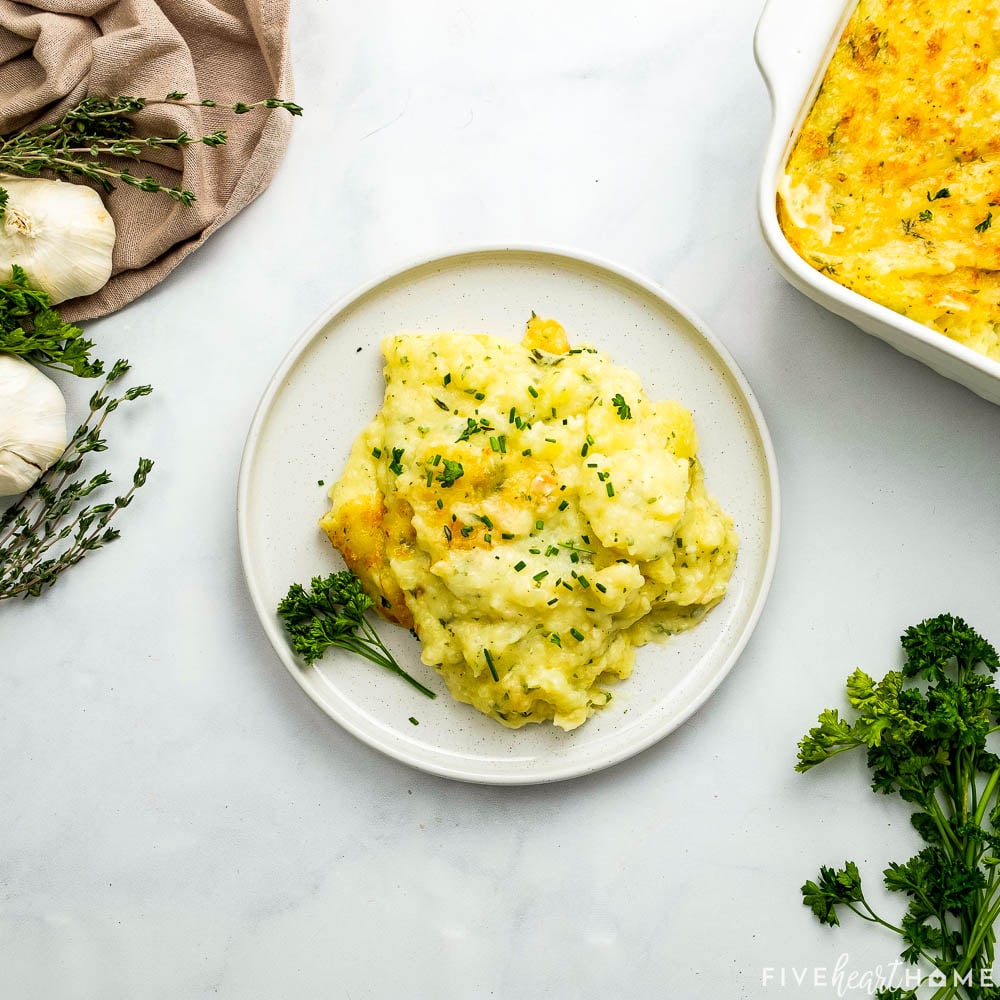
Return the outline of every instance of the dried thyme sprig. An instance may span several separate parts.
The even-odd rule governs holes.
[[[46,588],[53,585],[62,572],[78,562],[88,553],[118,538],[120,532],[109,524],[115,515],[130,504],[135,492],[144,485],[154,462],[140,458],[129,489],[111,502],[88,504],[84,503],[94,492],[112,482],[108,471],[102,471],[88,479],[73,479],[88,453],[108,450],[102,431],[105,421],[121,404],[149,394],[153,390],[147,385],[131,387],[118,396],[109,395],[107,389],[130,369],[127,360],[121,359],[112,367],[100,389],[91,397],[88,416],[74,433],[62,455],[20,499],[0,515],[0,599],[37,596]]]
[[[65,114],[60,121],[31,127],[0,139],[0,171],[31,177],[47,174],[63,177],[85,177],[109,191],[119,182],[150,192],[160,192],[187,206],[196,199],[192,190],[162,185],[150,176],[139,177],[127,169],[106,161],[108,157],[139,160],[145,151],[161,148],[179,148],[198,142],[211,147],[223,145],[228,139],[223,129],[204,136],[193,136],[183,131],[175,136],[136,136],[133,115],[156,105],[197,106],[219,108],[239,115],[261,110],[282,109],[297,117],[302,114],[301,106],[277,98],[223,105],[211,100],[187,101],[184,93],[174,91],[162,99],[123,96],[86,98]],[[0,199],[0,219],[5,207]]]

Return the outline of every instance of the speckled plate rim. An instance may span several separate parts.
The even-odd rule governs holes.
[[[334,303],[294,342],[266,386],[247,432],[239,473],[236,499],[237,531],[244,578],[260,623],[276,654],[300,687],[327,715],[358,739],[388,756],[424,772],[455,780],[492,785],[526,785],[560,781],[596,772],[630,758],[663,739],[703,706],[738,661],[758,622],[771,585],[777,557],[780,526],[780,499],[776,457],[763,414],[747,380],[726,348],[693,313],[657,284],[626,268],[593,255],[559,247],[513,244],[460,246],[426,258],[412,260],[370,280]],[[514,754],[515,763],[487,754],[465,760],[416,749],[399,734],[387,731],[386,726],[342,703],[318,684],[313,673],[291,651],[269,595],[265,594],[255,549],[250,514],[259,445],[277,396],[287,389],[302,356],[343,315],[361,301],[429,268],[454,266],[459,260],[498,256],[546,258],[569,268],[584,268],[650,296],[702,341],[736,389],[739,404],[744,407],[759,450],[765,502],[760,563],[752,568],[755,581],[739,631],[725,634],[719,643],[725,648],[713,652],[714,669],[694,695],[686,699],[681,707],[605,752],[562,755],[552,760]],[[383,675],[387,682],[408,687],[390,674],[366,665],[372,676]],[[442,686],[441,700],[460,711],[474,711],[451,700]]]

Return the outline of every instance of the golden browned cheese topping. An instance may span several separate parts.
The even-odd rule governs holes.
[[[384,341],[386,389],[382,408],[356,440],[321,525],[386,618],[417,633],[424,662],[439,671],[453,696],[511,728],[548,720],[565,729],[573,729],[611,701],[610,685],[632,670],[634,646],[692,627],[724,596],[733,568],[738,544],[731,520],[705,489],[692,414],[679,403],[648,399],[638,376],[589,346],[571,347],[564,328],[555,321],[532,318],[521,345],[499,337],[458,333],[400,334]]]
[[[987,356],[1000,360],[1000,39],[1000,3],[987,0],[860,0],[836,49],[820,91],[800,133],[779,186],[778,217],[788,241],[808,263],[852,290],[930,327]]]

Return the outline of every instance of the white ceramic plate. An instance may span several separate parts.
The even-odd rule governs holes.
[[[758,212],[763,234],[782,274],[792,285],[824,307],[918,361],[994,403],[1000,404],[1000,363],[917,322],[876,303],[847,288],[809,266],[788,243],[779,224],[776,207],[777,189],[792,145],[813,102],[843,30],[858,1],[854,0],[768,0],[756,28],[754,43],[756,61],[772,98],[772,123],[758,189]]]
[[[283,663],[315,703],[349,732],[390,756],[433,774],[482,783],[519,784],[553,781],[596,771],[632,756],[672,731],[704,702],[735,663],[758,619],[772,576],[778,537],[778,488],[773,452],[761,413],[744,378],[722,345],[656,286],[604,263],[551,250],[504,248],[467,251],[415,265],[369,286],[332,308],[294,346],[265,391],[247,438],[238,491],[238,529],[246,581],[265,631]],[[419,661],[419,646],[408,632],[379,622],[380,634],[404,668],[440,693],[430,701],[398,677],[359,658],[332,649],[314,667],[305,667],[291,652],[274,609],[291,585],[344,567],[316,523],[327,507],[327,490],[341,472],[355,436],[380,408],[383,392],[380,339],[397,331],[455,330],[489,332],[519,340],[531,311],[561,320],[574,342],[589,341],[641,375],[652,398],[676,398],[693,410],[709,487],[734,519],[742,546],[727,598],[693,631],[639,650],[633,677],[615,686],[612,705],[569,734],[548,725],[510,731],[451,698],[439,676]]]

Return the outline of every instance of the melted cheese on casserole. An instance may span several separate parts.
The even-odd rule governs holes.
[[[486,335],[451,333],[393,335],[383,343],[386,388],[382,409],[353,445],[344,473],[331,490],[332,507],[320,523],[387,619],[417,632],[424,662],[439,670],[453,696],[513,728],[550,719],[563,729],[575,728],[611,699],[606,684],[631,672],[634,646],[689,627],[724,596],[738,547],[731,522],[705,490],[691,414],[679,403],[649,401],[637,376],[590,347],[572,350],[559,323],[532,318],[522,345]]]
[[[1000,357],[1000,1],[860,0],[839,42],[815,102],[798,137],[779,188],[779,220],[790,243],[807,262],[849,288],[995,359]]]

